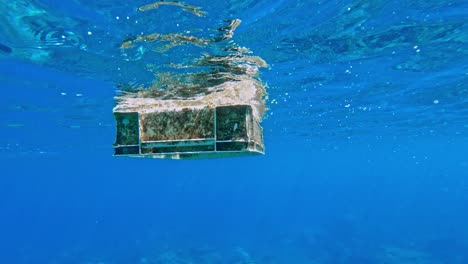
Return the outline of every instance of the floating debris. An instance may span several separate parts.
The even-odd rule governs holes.
[[[149,35],[139,36],[131,39],[127,38],[124,41],[120,46],[121,49],[127,49],[135,47],[135,43],[140,42],[153,42],[159,38],[159,43],[164,43],[163,45],[159,45],[159,47],[153,49],[153,51],[160,52],[165,52],[174,47],[186,44],[194,44],[198,46],[203,46],[208,44],[211,40],[206,40],[192,36],[185,36],[180,34],[174,33],[167,34],[163,35],[155,33]]]
[[[197,46],[205,46],[210,43],[210,40],[207,40],[199,38],[192,36],[185,36],[180,34],[172,33],[173,34],[169,34],[161,36],[161,42],[167,43],[157,48],[153,49],[153,51],[160,52],[164,52],[172,48],[177,46],[189,44],[193,44]]]
[[[117,104],[113,111],[117,122],[117,132],[116,141],[114,145],[115,155],[122,156],[184,159],[189,158],[204,158],[263,154],[264,150],[262,131],[260,123],[265,111],[265,99],[266,89],[262,83],[247,73],[223,79],[225,76],[207,73],[199,74],[174,76],[166,73],[162,74],[162,82],[166,82],[166,89],[161,89],[161,84],[153,86],[149,88],[135,87],[137,91],[128,91],[117,97]],[[217,85],[209,85],[215,82],[221,82]],[[184,76],[186,83],[181,84]],[[187,79],[191,79],[192,83],[188,83]]]
[[[217,42],[222,40],[229,39],[233,37],[234,30],[241,24],[241,20],[239,19],[235,19],[233,20],[227,20],[225,21],[229,23],[228,25],[218,29],[218,30],[223,32],[223,33],[222,37],[215,38],[215,40],[213,41]]]
[[[182,7],[182,10],[193,14],[199,17],[203,17],[206,16],[206,12],[201,10],[201,8],[199,7],[183,3],[184,2],[177,2],[173,1],[173,2],[160,1],[154,3],[139,7],[137,11],[146,11],[159,8],[162,5],[169,5]]]
[[[267,67],[267,63],[259,57],[248,55],[252,53],[249,49],[237,46],[233,41],[224,41],[232,38],[235,30],[241,23],[240,19],[226,20],[228,24],[218,29],[219,35],[209,38],[202,38],[178,33],[162,34],[154,33],[147,35],[125,37],[119,48],[123,49],[145,49],[141,44],[149,44],[151,50],[158,52],[166,52],[173,47],[190,44],[203,48],[208,48],[212,51],[217,50],[214,54],[202,53],[201,57],[191,60],[183,59],[185,63],[168,62],[168,67],[174,72],[160,72],[160,67],[152,63],[146,63],[146,69],[154,74],[156,78],[151,85],[144,85],[134,82],[127,84],[117,84],[119,91],[113,113],[118,127],[114,147],[114,155],[119,156],[180,159],[256,155],[264,153],[263,133],[260,123],[266,110],[266,88],[258,76],[260,67]],[[177,2],[157,2],[137,9],[141,11],[155,9],[164,4],[180,6],[185,10],[200,15],[200,8]],[[188,34],[192,31],[184,31]]]
[[[240,25],[241,21],[242,20],[236,19],[232,20],[227,20],[228,25],[217,29],[222,32],[222,35],[207,39],[200,38],[193,36],[176,33],[164,34],[153,33],[148,35],[136,36],[129,36],[125,38],[120,46],[121,49],[125,49],[134,48],[138,42],[150,43],[156,41],[158,44],[152,50],[156,52],[165,52],[169,50],[174,47],[183,45],[192,44],[201,47],[206,46],[211,43],[220,42],[232,38],[234,34],[234,30]]]
[[[135,37],[128,37],[124,40],[120,46],[121,49],[126,49],[134,47],[134,42],[142,42],[140,41],[148,42],[152,42],[159,38],[162,35],[155,33],[153,34],[146,35]]]

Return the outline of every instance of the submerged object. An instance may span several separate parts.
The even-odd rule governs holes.
[[[183,3],[184,2],[170,1],[166,1],[162,0],[164,1],[160,1],[140,7],[136,10],[141,11],[146,11],[159,8],[162,5],[169,5],[182,7],[183,12],[184,11],[189,12],[197,16],[202,17],[206,15],[206,12],[201,10],[201,8],[199,7]]]
[[[138,96],[121,96],[113,111],[117,126],[117,133],[114,148],[114,156],[120,156],[180,159],[258,155],[264,153],[263,135],[260,120],[264,110],[262,102],[257,99],[262,97],[264,87],[257,80],[245,80],[238,82],[228,82],[209,88],[212,92],[192,98],[155,98]]]
[[[174,67],[173,71],[155,73],[156,78],[149,87],[132,84],[118,84],[121,92],[116,98],[116,105],[113,110],[116,123],[116,138],[114,146],[114,156],[184,159],[242,156],[264,154],[263,132],[260,123],[266,109],[266,89],[259,77],[259,68],[268,66],[260,57],[248,55],[251,51],[230,41],[233,36],[233,32],[241,22],[237,19],[225,21],[229,24],[219,29],[220,35],[210,38],[202,38],[180,34],[155,34],[126,38],[120,47],[122,49],[134,49],[137,44],[151,44],[154,52],[167,52],[172,48],[180,45],[193,44],[200,47],[217,50],[216,54],[202,53],[201,57]],[[158,2],[142,7],[140,11],[157,8],[164,4],[174,4],[186,7],[184,3],[172,2]]]

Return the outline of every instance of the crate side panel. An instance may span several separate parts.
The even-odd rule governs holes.
[[[114,115],[116,122],[116,136],[115,145],[139,145],[139,130],[138,113],[118,113],[117,111]]]
[[[201,109],[184,109],[180,111],[169,111],[146,113],[140,114],[141,131],[140,132],[142,142],[147,141],[176,140],[184,140],[210,138],[214,138],[214,110],[209,108],[205,108]]]
[[[261,145],[263,145],[263,132],[262,128],[258,122],[255,118],[252,113],[251,108],[247,108],[247,114],[246,118],[248,135],[250,141],[253,141]]]
[[[218,141],[229,140],[248,140],[247,130],[246,117],[247,110],[251,106],[241,105],[233,105],[231,106],[224,106],[216,108],[216,117],[217,139]]]

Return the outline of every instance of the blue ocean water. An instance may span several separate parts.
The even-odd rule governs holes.
[[[158,9],[141,12],[136,9],[152,1],[92,0],[57,1],[53,0],[13,1],[0,0],[0,78],[3,94],[0,99],[0,263],[47,263],[110,264],[114,263],[189,264],[346,264],[468,264],[468,1],[393,1],[382,0],[360,1],[252,1],[214,1],[193,0],[185,2],[206,12],[206,16],[198,16],[176,5],[161,5]],[[204,52],[220,52],[216,48],[204,49],[195,45],[175,45],[169,52],[153,52],[147,45],[130,51],[119,48],[126,39],[149,33],[183,33],[205,38],[214,37],[227,20],[242,19],[231,40],[264,59],[270,66],[261,70],[261,79],[268,87],[268,111],[263,123],[266,151],[265,156],[181,161],[152,159],[115,158],[112,149],[116,131],[112,111],[118,83],[148,83],[169,64],[189,61]]]

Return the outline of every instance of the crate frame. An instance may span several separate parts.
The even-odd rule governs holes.
[[[251,105],[240,104],[198,108],[186,108],[175,110],[162,111],[162,109],[154,109],[154,111],[114,111],[114,115],[117,125],[116,140],[113,146],[115,156],[151,158],[188,159],[245,156],[260,155],[264,154],[263,130],[258,121],[253,114]],[[194,117],[197,111],[207,115],[200,118],[198,116]],[[191,131],[199,137],[187,138]],[[184,124],[180,121],[181,117],[186,119]],[[172,134],[174,129],[179,129],[178,133]],[[153,122],[153,130],[151,126],[151,122]],[[149,135],[150,129],[153,134]],[[163,126],[158,129],[158,125]]]

